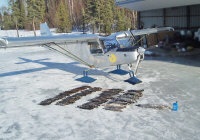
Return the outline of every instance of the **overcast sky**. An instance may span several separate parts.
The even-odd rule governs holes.
[[[0,0],[0,7],[5,6],[9,5],[8,4],[8,0]]]

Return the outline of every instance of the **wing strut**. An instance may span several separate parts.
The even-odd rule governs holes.
[[[76,61],[77,61],[85,65],[91,67],[89,68],[94,68],[94,66],[89,64],[80,58],[75,55],[69,51],[65,49],[59,45],[53,42],[48,44],[51,44],[49,45],[46,44],[44,45],[47,47],[53,50],[62,54],[75,60]],[[61,52],[63,51],[59,51],[59,50],[54,48],[50,46],[50,45],[53,44],[55,45],[62,50],[66,52],[66,53]]]

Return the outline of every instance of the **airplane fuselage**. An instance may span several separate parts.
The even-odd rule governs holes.
[[[96,68],[113,66],[126,64],[130,64],[134,63],[137,59],[138,54],[137,49],[131,50],[117,50],[117,48],[115,49],[109,50],[107,53],[106,51],[103,47],[98,37],[95,39],[94,39],[87,41],[78,41],[75,43],[69,43],[71,44],[66,43],[62,43],[58,45],[51,45],[50,47],[54,48],[56,50],[60,51],[64,54],[66,54],[66,50],[73,54],[74,56],[71,55],[70,57],[75,60],[78,61],[77,59],[79,59],[91,66]],[[63,49],[59,48],[62,47]]]

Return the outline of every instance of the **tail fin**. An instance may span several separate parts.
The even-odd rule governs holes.
[[[40,32],[42,36],[51,36],[52,34],[46,22],[41,24],[40,25]]]

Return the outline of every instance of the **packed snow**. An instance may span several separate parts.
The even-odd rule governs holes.
[[[146,139],[158,140],[162,139],[167,140],[175,140],[179,139],[184,140],[192,139],[196,140],[200,139],[200,114],[199,110],[200,106],[199,86],[200,80],[200,75],[199,62],[182,58],[166,58],[153,60],[153,58],[148,58],[141,63],[138,72],[138,76],[143,82],[137,85],[132,85],[124,82],[123,80],[128,79],[128,75],[123,76],[107,73],[115,69],[115,67],[101,69],[97,69],[89,71],[89,76],[97,79],[94,83],[88,84],[77,81],[75,79],[82,77],[82,72],[86,67],[63,56],[44,48],[38,47],[15,48],[9,49],[0,49],[0,140],[20,140],[24,139],[39,140],[63,139],[72,140],[121,140]],[[42,101],[48,98],[53,97],[61,92],[82,86],[83,85],[89,85],[93,87],[102,87],[103,89],[116,88],[120,88],[125,90],[136,89],[144,89],[143,96],[138,102],[138,104],[154,104],[171,106],[174,102],[178,101],[179,109],[177,112],[166,110],[158,110],[138,107],[133,104],[129,106],[121,112],[116,112],[104,110],[102,106],[93,110],[83,110],[76,107],[86,102],[92,98],[98,96],[101,92],[97,92],[82,98],[72,105],[64,106],[58,106],[54,104],[47,106],[43,106],[37,105]],[[1,34],[1,36],[7,36],[11,34],[7,31],[8,34]],[[123,65],[122,69],[128,70],[127,66]],[[23,31],[26,36],[30,32]]]

